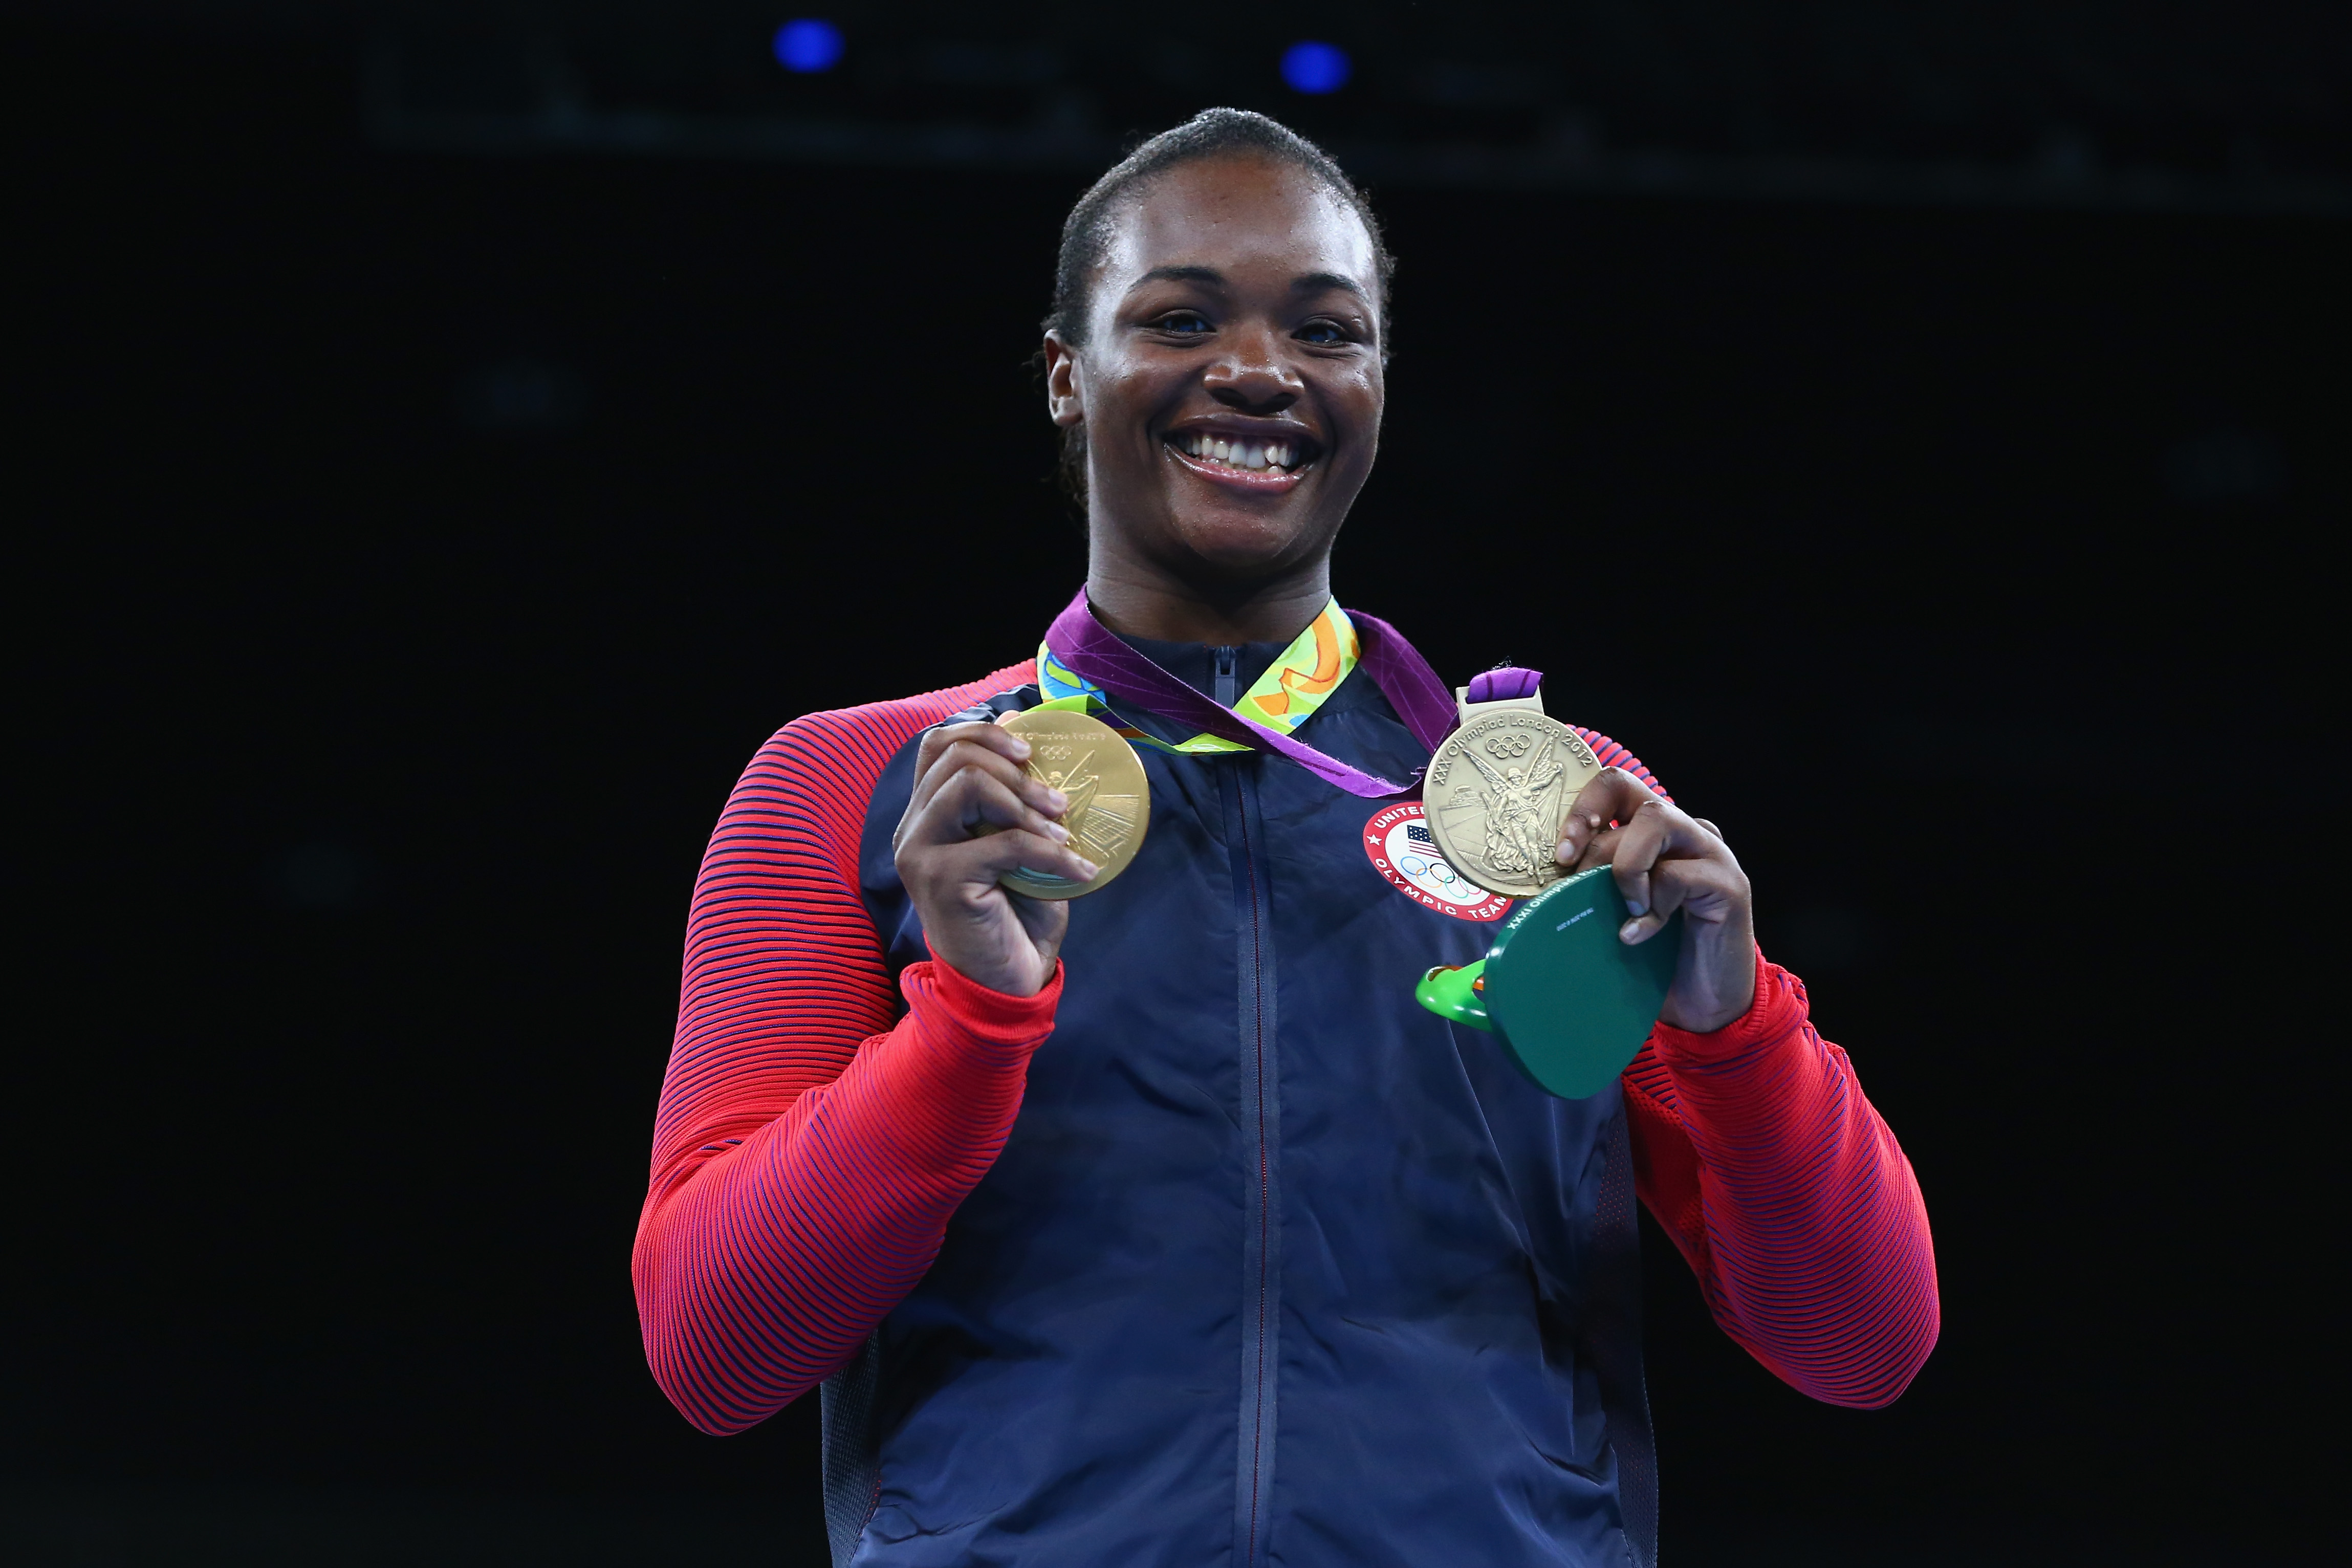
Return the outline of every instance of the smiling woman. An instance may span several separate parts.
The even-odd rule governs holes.
[[[1230,174],[1252,167],[1261,176],[1286,174],[1294,186],[1303,180],[1311,210],[1343,205],[1355,220],[1317,238],[1337,241],[1342,251],[1355,252],[1368,240],[1369,261],[1359,252],[1355,273],[1328,272],[1280,280],[1313,287],[1336,287],[1353,294],[1358,328],[1371,325],[1381,361],[1386,361],[1385,308],[1394,266],[1369,201],[1322,150],[1264,116],[1231,110],[1213,110],[1150,141],[1107,174],[1078,201],[1065,224],[1056,266],[1053,305],[1045,323],[1049,363],[1095,337],[1094,306],[1122,237],[1121,218],[1130,216],[1141,193],[1159,177],[1189,164],[1223,163]],[[1063,431],[1065,484],[1082,503],[1087,494],[1085,422],[1055,409]],[[1212,268],[1176,264],[1155,268],[1150,280],[1230,287],[1233,281]],[[1195,316],[1179,330],[1199,332],[1215,330],[1208,316]],[[1319,330],[1336,340],[1342,330],[1333,322]],[[1317,211],[1327,221],[1339,215]]]
[[[1264,117],[1221,109],[1141,145],[1070,214],[1045,342],[1048,405],[1088,514],[1089,573],[1034,658],[920,697],[793,720],[752,761],[713,835],[689,920],[681,1005],[635,1263],[646,1347],[657,1381],[698,1427],[736,1432],[823,1386],[828,1523],[837,1563],[1269,1563],[1648,1564],[1657,1497],[1638,1350],[1635,1194],[1674,1237],[1722,1328],[1777,1374],[1823,1401],[1868,1408],[1896,1397],[1934,1345],[1938,1318],[1931,1244],[1911,1168],[1839,1052],[1811,1028],[1804,987],[1755,949],[1750,887],[1719,831],[1673,805],[1624,747],[1579,728],[1581,789],[1536,764],[1455,792],[1535,882],[1606,865],[1629,910],[1618,941],[1673,944],[1673,977],[1656,1025],[1621,1079],[1581,1100],[1553,1098],[1519,1073],[1495,1037],[1416,1005],[1415,977],[1483,958],[1510,900],[1459,895],[1481,837],[1450,867],[1426,826],[1419,779],[1464,715],[1489,703],[1545,726],[1535,672],[1496,671],[1452,694],[1395,629],[1330,597],[1331,548],[1375,460],[1384,405],[1389,260],[1366,201],[1321,152]],[[1078,851],[1116,841],[1115,879]]]
[[[1116,171],[1082,203],[1065,242],[1068,279],[1045,336],[1046,383],[1053,415],[1081,451],[1089,518],[1089,597],[1108,626],[1140,636],[1213,644],[1283,639],[1327,600],[1329,550],[1374,461],[1384,395],[1382,303],[1388,266],[1360,198],[1314,150],[1282,132],[1295,145],[1223,135],[1183,161],[1144,174]],[[1254,123],[1230,112],[1220,123]]]

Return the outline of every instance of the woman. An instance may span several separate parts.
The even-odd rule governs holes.
[[[1431,895],[1367,854],[1367,826],[1417,816],[1410,788],[1453,715],[1444,687],[1394,630],[1331,601],[1328,556],[1375,457],[1383,407],[1388,259],[1365,200],[1321,153],[1262,116],[1215,110],[1145,144],[1087,193],[1066,224],[1045,348],[1049,405],[1088,509],[1088,579],[1037,658],[924,696],[794,721],[761,751],[722,815],[699,880],[635,1271],[650,1361],[665,1391],[705,1431],[740,1431],[823,1384],[828,1520],[836,1563],[1613,1564],[1653,1557],[1655,1494],[1638,1363],[1633,1190],[1677,1240],[1723,1328],[1797,1388],[1853,1406],[1891,1401],[1934,1344],[1937,1303],[1925,1215],[1908,1165],[1838,1052],[1809,1026],[1803,988],[1754,949],[1748,885],[1718,834],[1671,804],[1622,747],[1581,731],[1606,770],[1579,795],[1556,854],[1563,867],[1611,863],[1645,942],[1679,909],[1677,971],[1659,1026],[1619,1085],[1582,1101],[1549,1098],[1516,1074],[1494,1041],[1417,1008],[1412,978],[1485,953],[1498,900]],[[1096,874],[1056,820],[1070,803],[1024,768],[1027,746],[992,717],[1081,693],[1139,731],[1152,815],[1133,864],[1082,900],[1036,901],[999,883],[1019,868],[1086,881]]]

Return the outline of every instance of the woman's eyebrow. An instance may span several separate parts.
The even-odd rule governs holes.
[[[1297,277],[1291,287],[1294,294],[1304,294],[1336,289],[1354,295],[1360,299],[1368,300],[1366,290],[1354,280],[1344,275],[1328,272],[1314,272]]]
[[[1193,282],[1222,289],[1229,284],[1224,275],[1214,268],[1198,265],[1175,265],[1155,268],[1138,277],[1129,290],[1157,282],[1171,281]],[[1369,294],[1360,283],[1341,273],[1318,271],[1300,275],[1292,280],[1291,290],[1296,296],[1332,289],[1341,290],[1369,302]]]
[[[1159,281],[1192,281],[1222,288],[1227,281],[1223,275],[1213,267],[1195,266],[1168,266],[1153,268],[1139,277],[1130,288]]]

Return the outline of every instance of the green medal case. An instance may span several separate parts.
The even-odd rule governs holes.
[[[1644,943],[1628,947],[1616,934],[1630,914],[1610,868],[1602,866],[1567,878],[1524,902],[1506,920],[1485,959],[1465,966],[1433,968],[1415,986],[1416,1001],[1443,1016],[1495,1035],[1518,1067],[1540,1089],[1563,1099],[1584,1099],[1605,1089],[1634,1058],[1658,1017],[1675,972],[1680,944],[1681,911]]]

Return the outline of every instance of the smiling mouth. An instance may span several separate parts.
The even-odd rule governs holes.
[[[1294,478],[1304,472],[1320,453],[1314,442],[1299,437],[1260,438],[1207,430],[1170,431],[1165,439],[1170,448],[1197,470],[1213,477],[1246,478],[1259,481]]]

